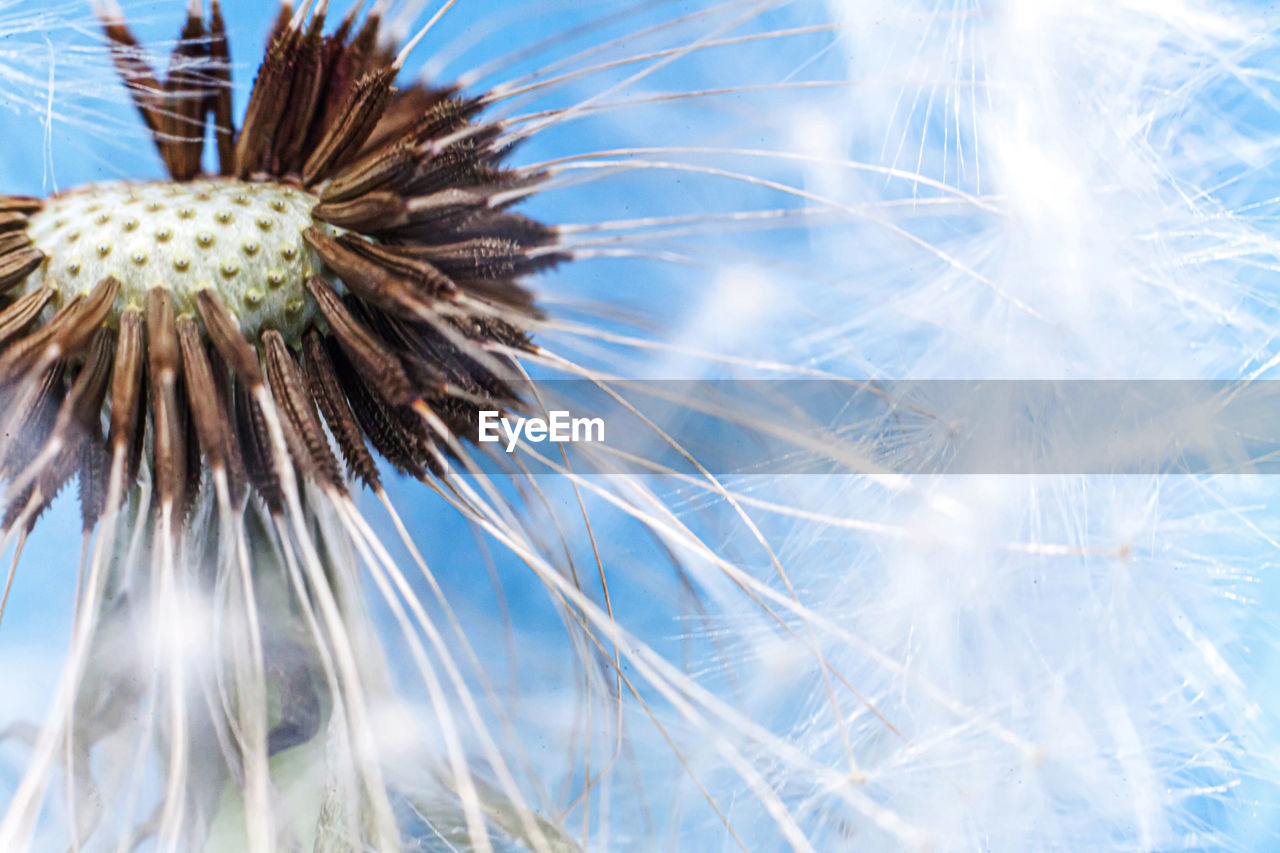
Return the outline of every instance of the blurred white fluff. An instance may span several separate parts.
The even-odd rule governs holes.
[[[864,710],[851,723],[871,794],[946,850],[1269,849],[1276,844],[1276,697],[1266,683],[1274,655],[1276,490],[1266,477],[974,477],[918,480],[898,496],[844,481],[808,501],[831,515],[872,516],[894,528],[894,535],[859,536],[825,565],[803,556],[813,597],[826,617],[889,658],[876,666],[851,642],[828,649],[902,735],[890,734]],[[846,50],[856,88],[838,125],[857,161],[912,172],[975,197],[989,210],[940,207],[947,192],[871,175],[850,191],[868,199],[909,198],[920,201],[890,223],[921,242],[868,225],[858,243],[830,233],[832,255],[860,255],[859,309],[841,329],[876,374],[898,377],[1183,378],[1274,376],[1275,11],[1220,3],[1046,2],[987,4],[832,3],[849,29]],[[897,839],[861,836],[858,849],[897,847]],[[804,730],[816,743],[831,738],[824,723]]]

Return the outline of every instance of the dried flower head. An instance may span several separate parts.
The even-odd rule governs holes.
[[[503,168],[506,145],[496,125],[473,122],[482,102],[419,84],[396,90],[395,79],[416,39],[395,56],[380,36],[380,13],[350,14],[328,33],[324,8],[280,13],[239,130],[232,125],[224,24],[217,2],[207,23],[193,4],[166,79],[158,80],[118,11],[103,11],[118,67],[170,173],[170,182],[89,184],[44,200],[5,198],[0,284],[11,297],[0,318],[6,350],[1,372],[5,386],[23,397],[26,422],[47,425],[47,441],[8,454],[2,470],[23,488],[8,504],[8,524],[29,527],[65,482],[79,471],[85,523],[91,527],[105,512],[114,468],[116,489],[132,487],[143,451],[154,476],[157,509],[178,525],[191,510],[204,463],[236,500],[247,483],[276,512],[283,506],[272,431],[303,479],[342,490],[345,481],[321,428],[321,416],[338,441],[350,471],[373,486],[379,477],[370,447],[400,470],[421,477],[440,471],[451,442],[473,433],[476,411],[512,402],[505,349],[520,349],[528,342],[517,321],[534,310],[519,279],[564,257],[553,252],[530,252],[551,243],[551,231],[509,209],[538,186],[539,176]],[[200,172],[208,126],[217,140],[218,176]],[[96,429],[97,413],[107,404],[111,420],[105,439]],[[191,71],[200,59],[217,73]]]
[[[409,52],[451,3],[395,53],[382,29],[380,5],[362,17],[359,6],[326,32],[326,3],[281,10],[239,128],[233,127],[227,36],[217,0],[207,20],[193,2],[166,76],[160,79],[116,6],[99,10],[115,63],[169,173],[169,181],[91,183],[47,198],[0,197],[1,378],[10,433],[0,464],[8,488],[3,530],[25,536],[64,485],[77,475],[85,536],[99,528],[58,718],[72,723],[47,727],[0,833],[4,850],[27,844],[56,751],[68,754],[67,775],[79,789],[96,790],[88,765],[73,758],[111,733],[81,716],[95,707],[110,720],[139,699],[140,660],[160,668],[165,722],[150,733],[166,756],[165,791],[152,822],[117,828],[122,838],[156,836],[163,850],[200,843],[228,778],[244,800],[245,824],[233,833],[264,852],[298,840],[292,822],[276,814],[267,760],[328,728],[330,775],[320,816],[302,820],[303,834],[397,850],[399,835],[375,758],[368,698],[379,680],[362,645],[358,594],[333,537],[315,535],[327,512],[357,537],[357,547],[386,554],[345,497],[347,478],[330,445],[332,435],[350,473],[382,495],[376,456],[420,480],[443,472],[483,409],[513,403],[511,354],[530,347],[520,321],[538,316],[520,279],[560,261],[550,230],[510,209],[537,188],[542,176],[503,167],[509,144],[496,125],[475,121],[484,102],[420,84],[394,86]],[[68,801],[74,845],[105,821],[103,797],[77,794]],[[236,605],[208,623],[215,633],[213,654],[193,654],[203,611],[229,595]],[[487,837],[474,782],[462,781],[465,822],[473,838]],[[151,626],[136,650],[110,654],[128,633],[133,611]],[[113,562],[117,528],[128,543],[150,530],[150,543]],[[457,738],[445,724],[454,772],[469,780]],[[216,139],[217,174],[203,173],[205,139]],[[196,712],[199,695],[223,697],[210,718]],[[149,551],[151,578],[144,593],[132,585]],[[203,524],[219,531],[205,540],[186,533]],[[207,546],[209,571],[190,563]],[[525,814],[522,825],[546,836]]]

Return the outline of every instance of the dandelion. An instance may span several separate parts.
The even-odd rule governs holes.
[[[548,229],[507,209],[539,180],[500,167],[506,145],[496,127],[471,124],[483,102],[420,86],[393,92],[392,81],[439,14],[394,56],[381,38],[378,9],[359,22],[355,11],[327,34],[325,9],[281,11],[240,128],[232,128],[225,25],[215,2],[207,30],[199,4],[191,6],[167,76],[158,82],[117,8],[101,11],[116,61],[170,174],[168,181],[90,185],[44,200],[7,197],[2,285],[14,294],[4,318],[15,435],[5,462],[11,496],[5,529],[24,536],[66,481],[78,472],[84,528],[103,530],[89,562],[70,672],[66,729],[46,729],[30,773],[12,803],[1,846],[11,850],[27,842],[55,745],[67,754],[73,843],[82,843],[102,818],[103,807],[78,753],[99,739],[80,718],[140,677],[130,666],[96,666],[104,635],[134,609],[151,621],[152,690],[168,708],[154,734],[168,755],[161,804],[142,832],[169,850],[207,836],[224,778],[242,790],[250,847],[267,850],[280,843],[270,801],[267,757],[315,735],[323,712],[351,772],[346,787],[330,781],[316,842],[394,849],[399,837],[370,743],[371,718],[336,564],[319,556],[317,498],[329,502],[339,521],[361,536],[321,415],[354,476],[381,492],[371,446],[399,470],[421,478],[442,474],[479,407],[510,402],[508,349],[527,348],[528,337],[510,321],[531,308],[518,279],[559,259],[530,251],[551,241]],[[244,503],[260,500],[298,604],[262,612],[262,558],[245,545]],[[126,501],[133,531],[149,530],[150,589],[132,603],[133,564],[110,573],[111,535]],[[239,622],[217,640],[231,644],[229,670],[199,660],[197,637],[216,625],[199,600],[237,599]],[[189,527],[197,522],[215,525],[218,575],[201,578]],[[462,786],[468,830],[478,843],[487,837],[473,784],[455,747],[451,759]],[[219,176],[200,177],[207,118],[217,141]],[[206,470],[216,517],[198,505]],[[287,682],[268,689],[267,673],[285,666]],[[101,693],[80,688],[89,674],[102,677]],[[211,706],[211,720],[193,711],[202,696]],[[202,751],[218,744],[220,767]],[[109,395],[106,435],[99,429]]]
[[[446,3],[403,45],[386,36],[383,5],[352,11],[329,30],[326,4],[281,9],[238,128],[232,118],[228,33],[218,4],[192,5],[165,74],[158,74],[117,6],[98,10],[113,61],[169,175],[166,180],[90,183],[46,198],[4,196],[5,384],[10,403],[5,535],[18,538],[9,586],[30,531],[66,483],[77,476],[84,535],[83,562],[71,655],[49,721],[28,739],[33,753],[0,828],[0,848],[30,844],[56,768],[65,780],[59,819],[74,848],[104,837],[129,847],[152,839],[161,849],[218,846],[400,849],[404,790],[388,783],[379,720],[395,713],[386,666],[370,633],[355,566],[363,562],[397,625],[425,688],[443,751],[437,782],[448,804],[408,804],[433,829],[487,850],[496,831],[543,850],[566,845],[566,833],[527,806],[510,759],[498,749],[448,645],[403,574],[350,498],[342,467],[382,499],[429,584],[436,585],[382,487],[375,453],[398,472],[432,484],[480,528],[527,561],[592,643],[619,668],[622,653],[601,564],[604,610],[547,560],[462,447],[481,410],[515,405],[519,357],[578,368],[531,342],[526,328],[542,319],[521,280],[586,251],[560,247],[564,235],[512,210],[572,162],[511,169],[503,163],[514,144],[588,106],[506,120],[478,120],[483,109],[548,85],[546,80],[475,96],[422,84],[393,86],[412,51],[454,4]],[[95,773],[96,758],[116,741],[138,758]],[[465,723],[486,766],[482,775],[462,742]],[[217,174],[203,173],[207,136],[213,137]],[[448,474],[455,463],[473,473],[482,491]],[[622,721],[607,766],[621,757]],[[660,67],[672,52],[640,56]],[[610,701],[622,700],[619,670]]]
[[[3,543],[11,551],[0,644],[65,577],[74,634],[48,708],[7,710],[0,849],[703,849],[1265,849],[1273,840],[1276,714],[1262,674],[1270,668],[1274,496],[1268,479],[1248,476],[898,476],[894,463],[944,457],[967,412],[931,398],[883,430],[844,411],[820,421],[787,386],[763,405],[707,392],[652,402],[671,387],[630,378],[819,379],[838,389],[865,378],[1267,378],[1273,369],[1272,150],[1260,128],[1272,110],[1273,17],[1246,6],[1099,4],[641,3],[580,10],[542,1],[488,10],[463,2],[328,5],[274,8],[264,56],[244,63],[237,37],[258,38],[248,14],[189,4],[178,41],[160,45],[114,5],[1,18],[0,89],[39,129],[11,153],[30,166],[0,203]],[[475,442],[482,413],[546,411],[563,380],[632,420],[640,444],[503,448]],[[140,126],[166,174],[85,180],[128,134]],[[718,468],[716,432],[681,426],[701,418],[767,432],[767,454]],[[82,567],[71,573],[61,494],[77,480]],[[9,704],[37,668],[0,656]],[[95,160],[58,162],[59,127]],[[32,556],[42,535],[58,539],[53,571]],[[102,101],[124,95],[130,120]]]

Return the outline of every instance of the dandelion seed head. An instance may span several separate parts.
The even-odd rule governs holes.
[[[22,292],[31,292],[51,283],[63,300],[89,292],[96,283],[111,275],[121,283],[109,321],[115,326],[124,307],[144,308],[149,290],[162,287],[172,295],[177,313],[197,314],[196,292],[211,289],[236,317],[242,331],[254,339],[263,328],[277,329],[295,348],[316,311],[314,302],[306,294],[305,280],[322,272],[324,263],[302,235],[314,225],[333,238],[342,230],[314,220],[310,214],[319,199],[303,190],[270,183],[248,183],[226,178],[188,182],[110,183],[85,187],[53,197],[30,220],[27,230],[33,245],[47,257],[46,263],[26,280]],[[98,245],[111,247],[105,256],[91,249]],[[296,302],[303,304],[300,311],[287,307]],[[146,217],[147,227],[140,227],[140,217]]]

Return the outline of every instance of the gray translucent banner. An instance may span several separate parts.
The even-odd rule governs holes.
[[[875,473],[880,474],[1039,474],[1280,473],[1280,381],[868,381],[816,380],[740,381],[621,381],[599,384],[583,380],[556,380],[515,384],[523,404],[488,416],[470,437],[481,452],[470,454],[485,471],[608,473],[674,472],[687,475]],[[518,417],[547,420],[545,430],[532,421],[517,422]]]

